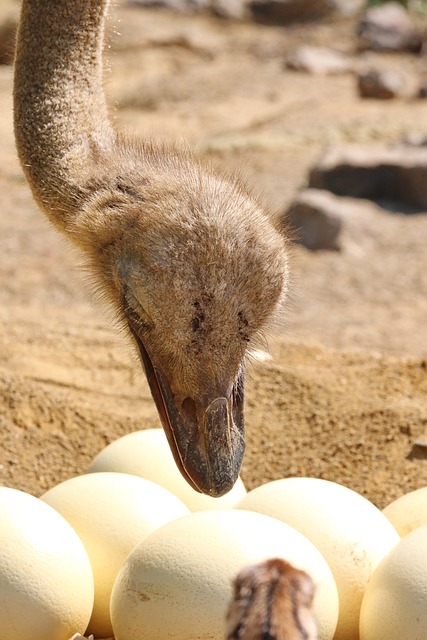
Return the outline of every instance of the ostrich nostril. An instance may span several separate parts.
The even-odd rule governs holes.
[[[182,402],[181,406],[182,414],[183,418],[190,423],[197,426],[197,413],[195,401],[190,397],[186,397]]]

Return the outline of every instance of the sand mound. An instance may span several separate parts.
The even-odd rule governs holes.
[[[250,366],[247,393],[247,419],[248,445],[243,470],[244,482],[251,488],[265,481],[291,475],[310,475],[338,481],[362,493],[381,507],[402,493],[427,484],[427,453],[415,444],[426,431],[425,402],[427,394],[426,361],[326,349],[278,340],[273,360],[265,362],[256,361]],[[84,471],[92,457],[108,443],[130,431],[160,425],[144,377],[133,365],[115,332],[86,319],[87,325],[76,332],[65,312],[44,320],[42,333],[38,323],[25,320],[23,310],[14,309],[13,320],[2,320],[0,339],[5,348],[0,363],[0,417],[2,429],[0,478],[5,484],[39,494],[56,483]]]

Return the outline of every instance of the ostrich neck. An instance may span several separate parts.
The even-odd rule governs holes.
[[[109,121],[102,83],[102,59],[104,20],[109,0],[23,0],[20,26],[18,32],[15,68],[14,103],[15,133],[20,160],[37,201],[57,227],[65,231],[80,202],[79,193],[90,182],[92,168],[97,154],[112,147],[115,136]]]

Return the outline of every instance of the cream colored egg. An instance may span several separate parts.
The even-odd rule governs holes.
[[[384,508],[383,513],[395,527],[401,537],[402,537],[418,527],[427,524],[427,486],[406,494],[397,499]]]
[[[96,637],[105,638],[113,636],[109,612],[109,603],[112,586],[118,571],[133,547],[159,526],[189,513],[188,509],[176,496],[154,483],[139,477],[120,473],[98,473],[73,478],[58,485],[43,495],[42,500],[54,508],[65,517],[79,535],[87,551],[92,565],[95,582],[95,602],[87,633],[93,633]]]
[[[341,485],[324,480],[312,478],[288,478],[268,483],[253,490],[238,504],[238,508],[253,510],[280,519],[304,534],[322,553],[334,574],[340,599],[340,613],[335,640],[353,640],[357,638],[360,607],[365,589],[369,579],[378,564],[400,539],[394,527],[373,504],[357,493]]]
[[[427,524],[414,530],[402,539],[381,562],[375,571],[368,585],[363,600],[360,619],[360,640],[425,640],[427,636]]]
[[[338,613],[338,598],[335,583],[329,567],[317,549],[301,534],[279,521],[260,514],[234,510],[209,510],[190,514],[159,529],[137,546],[128,558],[116,579],[111,597],[111,616],[116,640],[198,640],[203,637],[212,640],[223,640],[225,636],[225,617],[232,593],[232,582],[239,570],[248,565],[273,557],[283,558],[310,574],[316,586],[314,608],[320,629],[319,640],[331,640],[334,635]]]
[[[76,632],[84,633],[90,618],[94,597],[94,583],[90,562],[81,540],[66,520],[52,508],[33,496],[20,491],[0,486],[0,640],[65,640]]]
[[[240,477],[230,492],[219,498],[214,498],[197,492],[188,484],[179,471],[174,460],[163,429],[148,429],[142,431],[130,433],[112,443],[99,453],[89,466],[88,472],[113,471],[134,474],[155,482],[177,495],[191,511],[232,508],[247,493]]]

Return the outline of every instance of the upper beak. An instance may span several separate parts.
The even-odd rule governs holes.
[[[216,497],[223,495],[232,488],[239,475],[245,448],[244,421],[244,373],[240,372],[230,390],[221,394],[207,394],[202,397],[180,397],[172,391],[171,384],[164,372],[154,366],[146,349],[136,330],[132,326],[131,318],[128,318],[130,329],[137,343],[152,395],[176,463],[183,476],[196,491]],[[224,388],[230,387],[224,383]]]

